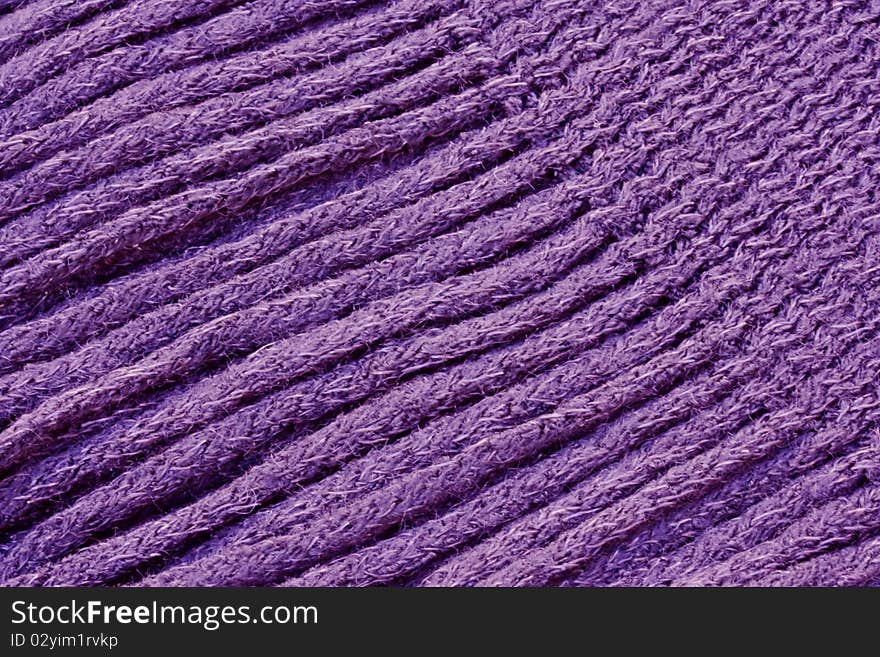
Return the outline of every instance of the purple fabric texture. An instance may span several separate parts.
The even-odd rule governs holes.
[[[396,585],[415,586],[878,585],[880,569],[880,1],[863,0],[0,0],[0,582],[4,585]]]

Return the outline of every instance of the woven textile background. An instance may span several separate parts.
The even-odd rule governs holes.
[[[0,582],[6,585],[878,585],[880,569],[880,1],[864,0],[0,0]]]

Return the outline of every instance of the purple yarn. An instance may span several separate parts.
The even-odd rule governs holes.
[[[877,586],[880,575],[880,6],[872,0],[658,0],[591,3],[580,0],[36,0],[0,2],[0,581],[5,585],[837,586]]]

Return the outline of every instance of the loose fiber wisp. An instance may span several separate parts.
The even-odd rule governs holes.
[[[0,0],[0,584],[9,585],[259,586],[713,586],[880,585],[880,4],[875,0],[141,0]]]

